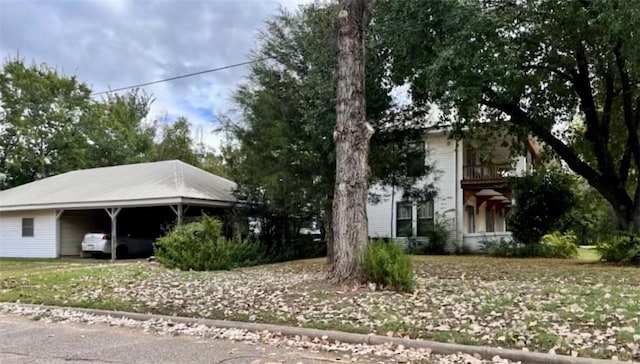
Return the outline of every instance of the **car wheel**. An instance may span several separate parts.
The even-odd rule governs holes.
[[[125,258],[128,254],[128,249],[126,246],[122,245],[120,246],[118,246],[116,250],[116,256],[118,259]]]

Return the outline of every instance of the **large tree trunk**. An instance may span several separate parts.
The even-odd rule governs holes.
[[[365,76],[365,31],[370,20],[370,14],[374,0],[340,0],[337,22],[338,62],[337,99],[336,111],[337,117],[334,135],[336,151],[336,179],[333,208],[334,256],[329,278],[333,283],[341,283],[361,279],[361,255],[368,241],[367,230],[366,202],[368,190],[368,181],[370,173],[368,164],[369,142],[373,132],[372,127],[366,122],[364,90]]]
[[[327,264],[332,265],[334,257],[334,245],[333,222],[333,196],[327,196],[324,207],[324,221],[325,237],[327,248]]]
[[[613,206],[612,207],[616,227],[620,232],[624,232],[632,234],[640,234],[640,215],[639,206],[634,206],[636,207],[630,209],[623,206],[617,208]]]

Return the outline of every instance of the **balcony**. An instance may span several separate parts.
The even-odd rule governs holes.
[[[513,168],[508,162],[503,164],[475,165],[470,166],[468,165],[463,166],[463,178],[461,182],[462,185],[478,185],[478,187],[491,185],[496,186],[503,185],[505,178],[513,174]]]

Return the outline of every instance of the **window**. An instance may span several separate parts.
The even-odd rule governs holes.
[[[410,177],[421,177],[424,173],[426,160],[426,156],[425,145],[424,140],[419,142],[415,141],[409,143],[406,147],[406,160],[407,170],[406,174]]]
[[[33,237],[34,235],[34,218],[23,218],[22,221],[22,237]]]
[[[397,202],[397,216],[396,237],[407,237],[412,236],[412,227],[413,213],[412,204],[409,202]]]
[[[475,233],[475,210],[474,206],[466,206],[467,220],[467,232],[470,233]]]
[[[427,236],[428,231],[432,229],[434,224],[434,206],[433,201],[428,201],[417,206],[417,236]]]
[[[486,232],[494,232],[495,230],[495,210],[493,207],[492,209],[486,211]]]

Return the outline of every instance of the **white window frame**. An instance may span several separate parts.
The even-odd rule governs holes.
[[[400,201],[396,203],[395,236],[399,238],[420,237],[426,237],[426,234],[418,235],[418,227],[421,220],[431,220],[435,225],[435,200],[425,202],[405,201]],[[399,235],[398,225],[399,221],[411,221],[411,235]],[[411,215],[410,219],[408,218],[400,218],[400,210],[401,206],[410,207]],[[422,206],[427,206],[427,216],[423,218],[418,216]]]
[[[396,237],[400,237],[404,238],[413,236],[413,222],[414,216],[413,209],[414,211],[413,204],[409,201],[400,201],[396,203],[396,225],[395,223],[396,231]],[[400,221],[404,222],[409,221],[411,227],[411,233],[408,235],[399,235],[399,229],[398,229]],[[410,212],[409,218],[400,216],[401,207],[408,207]]]
[[[420,234],[419,228],[421,220],[432,221],[432,227],[435,222],[435,211],[434,200],[418,203],[416,205],[416,231],[415,235],[418,237],[423,237],[427,236],[427,233]],[[422,217],[420,216],[420,212],[421,208],[426,208],[426,216]]]

